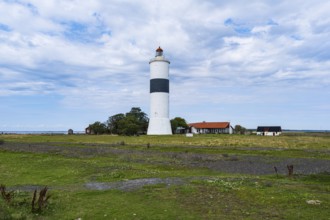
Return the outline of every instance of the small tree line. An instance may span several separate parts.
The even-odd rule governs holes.
[[[89,125],[87,128],[88,131],[85,133],[92,134],[99,134],[97,135],[106,134],[129,135],[128,136],[146,134],[148,127],[149,119],[146,113],[142,111],[140,107],[132,107],[130,111],[126,113],[120,113],[110,116],[106,122],[97,121]],[[183,131],[188,128],[186,120],[180,117],[175,117],[174,119],[170,120],[173,133],[180,133],[180,131]]]
[[[131,135],[146,134],[149,120],[146,113],[145,113],[138,107],[132,107],[130,111],[126,113],[121,113],[110,116],[106,122],[97,121],[89,125],[87,129],[88,129],[90,134],[110,134],[127,135]]]

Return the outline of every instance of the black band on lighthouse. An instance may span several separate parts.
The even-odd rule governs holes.
[[[157,79],[151,79],[150,82],[150,93],[156,92],[160,92],[169,93],[169,80],[167,79],[155,78]]]

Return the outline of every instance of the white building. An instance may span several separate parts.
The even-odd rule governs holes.
[[[233,133],[233,129],[229,122],[200,122],[196,123],[192,123],[188,124],[189,128],[189,132],[195,134],[231,134]]]
[[[258,126],[257,129],[257,135],[268,136],[277,136],[281,134],[282,132],[281,126]]]

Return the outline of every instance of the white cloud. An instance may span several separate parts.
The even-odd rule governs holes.
[[[306,2],[296,1],[283,1],[274,3],[255,0],[248,3],[240,1],[163,1],[112,1],[22,0],[20,1],[0,1],[0,96],[19,95],[24,88],[24,95],[35,94],[56,94],[62,96],[61,104],[66,108],[79,108],[84,107],[102,111],[109,109],[126,111],[127,106],[135,105],[148,106],[148,61],[153,55],[155,48],[161,45],[171,62],[171,98],[173,106],[196,106],[200,103],[222,106],[222,103],[242,105],[246,103],[270,103],[268,99],[259,97],[265,90],[269,94],[288,91],[295,94],[294,89],[317,90],[321,87],[327,91],[329,87],[330,47],[328,40],[330,33],[329,3],[321,1]],[[210,106],[205,111],[213,111]],[[276,104],[281,105],[279,98]]]

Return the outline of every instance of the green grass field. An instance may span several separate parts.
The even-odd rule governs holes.
[[[323,165],[329,168],[330,158],[330,135],[326,133],[314,134],[301,134],[284,135],[277,137],[265,137],[250,135],[200,135],[190,138],[183,136],[142,136],[136,137],[72,135],[0,135],[0,184],[7,186],[7,192],[12,191],[13,199],[8,203],[0,196],[0,219],[208,219],[329,219],[330,195],[330,170],[322,170]],[[296,172],[290,177],[286,174],[285,167],[281,167],[283,172],[277,175],[272,171],[261,174],[250,172],[224,172],[220,166],[212,169],[220,160],[223,164],[244,164],[236,166],[243,170],[246,158],[257,158],[262,165],[283,160],[294,161],[313,161],[308,166],[323,164],[319,172],[308,173]],[[34,189],[39,189],[45,186],[49,187],[48,193],[50,197],[47,207],[40,212],[31,213],[31,203]],[[100,184],[109,187],[102,189],[88,187],[88,184]],[[156,181],[151,184],[144,184],[148,181]],[[303,162],[300,166],[305,169]]]

